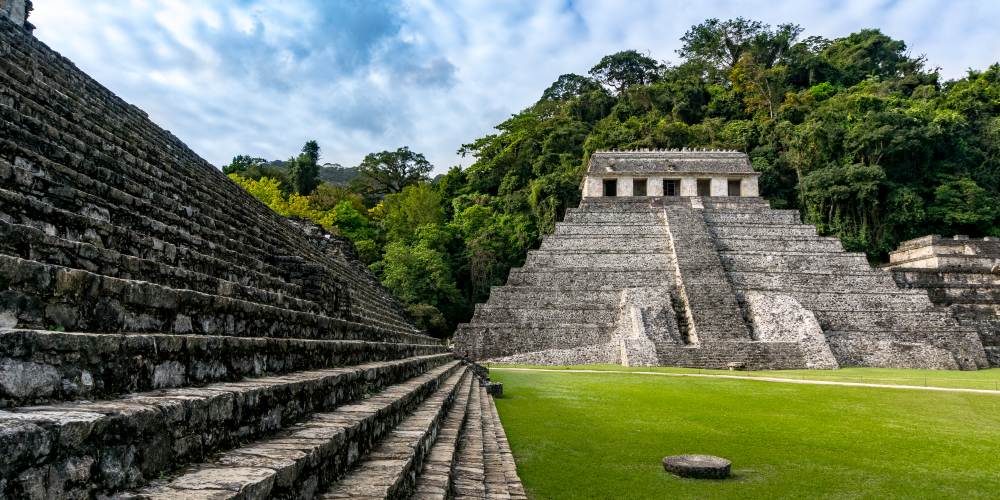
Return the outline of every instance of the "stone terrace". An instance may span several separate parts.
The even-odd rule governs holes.
[[[175,138],[30,35],[26,28],[0,16],[0,409],[0,498],[86,498],[100,496],[139,498],[398,498],[525,498],[492,399],[481,385],[485,371],[453,356],[442,343],[417,331],[398,303],[355,258],[351,244],[307,224],[288,221],[274,214]]]
[[[950,309],[963,326],[976,329],[985,348],[991,366],[1000,366],[1000,240],[993,238],[972,239],[959,235],[952,238],[943,238],[937,235],[930,235],[901,243],[899,248],[890,254],[890,262],[887,266],[898,284],[903,288],[926,291],[935,304]]]

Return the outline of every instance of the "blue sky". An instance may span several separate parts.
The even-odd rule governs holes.
[[[584,74],[602,56],[625,48],[641,50],[660,60],[675,61],[680,36],[692,25],[709,18],[751,17],[773,24],[793,22],[805,27],[805,34],[839,37],[869,26],[907,42],[913,55],[923,54],[949,78],[961,77],[969,67],[981,69],[1000,59],[1000,0],[807,1],[803,0],[729,1],[565,1],[291,0],[36,0],[31,20],[38,28],[35,35],[129,102],[146,110],[154,121],[177,135],[207,160],[222,166],[234,155],[245,153],[276,160],[292,156],[308,138],[319,140],[325,161],[355,166],[366,153],[406,145],[427,155],[439,173],[461,161],[454,153],[461,145],[490,132],[494,125],[534,102],[548,84],[567,71]]]

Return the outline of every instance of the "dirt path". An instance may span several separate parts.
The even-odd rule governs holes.
[[[593,373],[598,374],[605,373],[651,375],[658,376],[711,378],[762,381],[768,382],[814,385],[825,385],[854,387],[879,388],[930,391],[1000,395],[998,390],[962,388],[950,388],[940,387],[850,382],[829,381],[775,377],[744,376],[736,375],[685,373],[674,373],[639,371],[613,370],[563,369],[497,367],[491,367],[490,370],[523,371],[531,371],[555,373]]]

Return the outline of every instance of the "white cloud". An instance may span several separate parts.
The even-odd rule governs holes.
[[[689,27],[708,18],[750,17],[774,24],[792,21],[805,27],[806,34],[838,37],[871,26],[908,43],[912,54],[926,54],[931,66],[940,66],[946,78],[961,77],[967,68],[983,68],[999,59],[1000,33],[992,19],[1000,19],[1000,2],[925,0],[872,2],[860,0],[809,2],[798,0],[705,1],[701,2],[564,0],[504,2],[405,0],[401,3],[288,0],[217,0],[212,2],[156,0],[48,0],[35,3],[36,35],[128,101],[144,108],[157,123],[172,131],[208,160],[221,165],[240,152],[281,159],[294,154],[305,140],[316,138],[323,147],[324,159],[350,165],[358,163],[365,153],[407,145],[427,155],[440,173],[460,161],[454,154],[460,145],[490,132],[493,126],[535,101],[547,85],[564,72],[584,73],[603,55],[631,47],[663,60],[675,60],[679,39]]]

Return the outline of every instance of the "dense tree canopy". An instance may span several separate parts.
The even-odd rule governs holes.
[[[882,261],[900,241],[930,233],[1000,235],[1000,63],[953,81],[942,82],[936,72],[925,69],[923,58],[909,56],[905,44],[871,28],[833,40],[805,36],[794,23],[773,27],[747,19],[709,20],[691,28],[682,38],[681,60],[671,67],[631,50],[605,56],[587,75],[565,74],[543,91],[540,100],[496,126],[496,131],[462,146],[459,152],[475,160],[468,168],[455,167],[429,184],[430,163],[405,147],[368,155],[358,167],[363,175],[348,189],[319,186],[310,197],[282,190],[282,181],[258,176],[265,167],[253,157],[237,157],[228,168],[248,190],[285,215],[309,218],[352,239],[370,268],[406,303],[413,318],[428,331],[445,336],[471,315],[472,305],[488,297],[490,286],[502,284],[510,268],[522,265],[526,254],[580,198],[580,183],[590,153],[604,149],[702,147],[746,151],[760,176],[762,194],[776,208],[796,208],[824,234],[838,236],[848,250],[865,252],[872,261]]]

